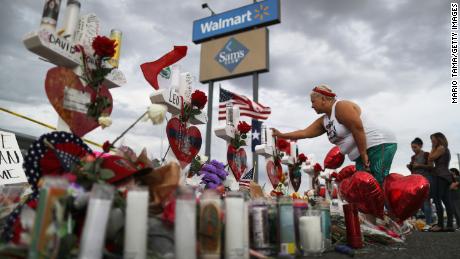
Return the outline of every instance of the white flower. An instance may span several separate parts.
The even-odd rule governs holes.
[[[156,125],[161,124],[164,120],[167,109],[166,105],[160,104],[151,104],[148,109],[146,116],[144,117],[144,121],[150,119],[154,125]]]
[[[98,122],[99,124],[102,128],[103,129],[110,126],[112,123],[112,121],[110,117],[106,116],[101,116],[98,118]]]
[[[207,162],[209,158],[207,156],[203,155],[197,155],[199,161],[201,165],[202,165]]]

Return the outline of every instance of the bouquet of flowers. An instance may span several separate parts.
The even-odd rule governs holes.
[[[231,145],[232,145],[237,149],[242,146],[244,146],[246,145],[247,133],[251,130],[251,126],[246,123],[247,122],[241,121],[238,123],[237,130],[235,133],[235,137],[231,140]]]

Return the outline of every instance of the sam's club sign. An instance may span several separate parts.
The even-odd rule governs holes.
[[[222,13],[194,21],[193,26],[193,34],[192,41],[195,43],[199,43],[213,38],[222,36],[241,31],[248,30],[256,26],[268,25],[275,24],[280,22],[280,0],[266,0],[245,6]]]

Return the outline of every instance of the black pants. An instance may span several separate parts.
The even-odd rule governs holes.
[[[460,228],[460,199],[456,199],[458,198],[456,194],[454,194],[452,193],[457,191],[451,191],[451,196],[453,196],[451,200],[452,203],[453,213],[455,217],[456,223],[456,227],[459,228]]]
[[[447,218],[447,228],[453,228],[453,210],[450,195],[450,183],[445,179],[441,177],[435,176],[433,177],[434,197],[434,202],[436,207],[436,211],[438,219],[437,225],[442,228],[444,228],[444,209],[442,203],[444,204],[446,210]]]

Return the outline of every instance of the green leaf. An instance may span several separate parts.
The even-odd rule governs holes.
[[[99,172],[100,178],[104,180],[107,180],[113,178],[115,175],[113,171],[109,169],[101,169]]]
[[[247,139],[247,137],[246,133],[244,133],[241,135],[241,139],[245,139],[243,140]]]
[[[240,146],[245,146],[246,144],[245,140],[240,140],[239,145]]]

